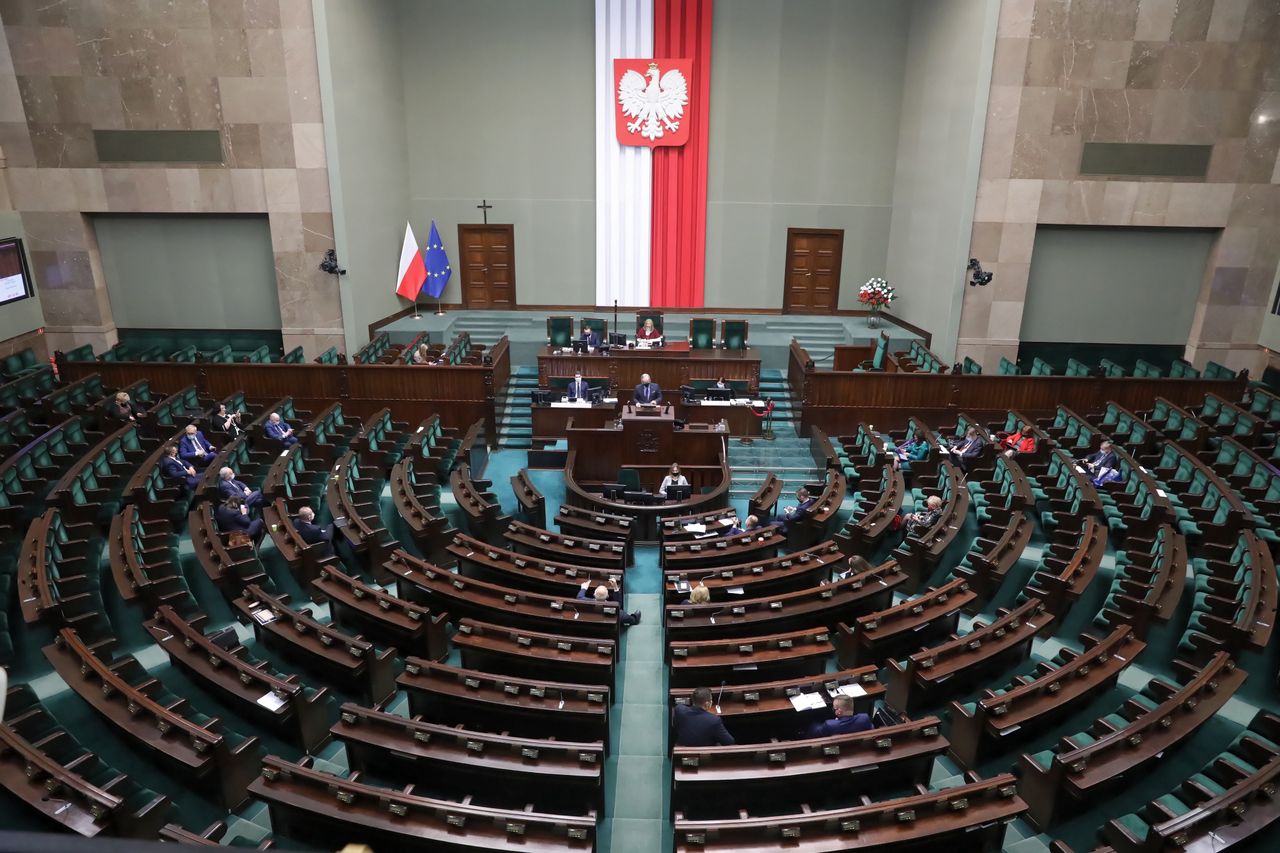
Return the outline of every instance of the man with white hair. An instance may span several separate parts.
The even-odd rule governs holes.
[[[282,419],[278,413],[272,411],[264,428],[266,437],[279,441],[286,450],[299,442],[290,425]]]
[[[262,496],[260,491],[251,489],[244,483],[236,478],[236,474],[231,467],[222,467],[219,473],[219,491],[223,498],[232,497],[239,497],[250,510],[258,508],[262,505]]]
[[[335,531],[334,525],[318,526],[315,522],[315,511],[309,506],[302,506],[293,521],[295,528],[302,539],[309,545],[316,545],[322,557],[333,556],[334,552],[333,544]]]
[[[179,441],[179,456],[185,463],[197,469],[204,469],[212,460],[217,450],[205,437],[196,424],[192,423],[186,426],[184,434]]]
[[[641,623],[641,612],[637,611],[630,613],[625,612],[622,607],[623,602],[622,593],[616,577],[611,576],[608,581],[608,585],[601,584],[589,593],[591,580],[583,581],[577,594],[577,599],[586,599],[590,598],[602,602],[609,601],[618,605],[619,619],[622,626],[627,627]]]

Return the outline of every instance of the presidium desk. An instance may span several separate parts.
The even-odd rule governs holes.
[[[545,388],[561,386],[579,372],[590,385],[606,388],[624,404],[631,400],[634,387],[645,372],[663,389],[664,401],[673,405],[675,418],[688,423],[713,425],[724,419],[728,422],[728,434],[733,436],[760,435],[762,419],[751,413],[751,406],[707,403],[687,407],[681,400],[680,387],[696,382],[707,383],[722,378],[729,382],[745,384],[752,399],[758,396],[761,363],[757,350],[690,349],[687,341],[677,341],[658,348],[611,348],[608,353],[577,354],[546,345],[538,354],[539,386]],[[602,427],[618,418],[619,403],[606,403],[593,406],[533,406],[533,442],[538,445],[566,437],[565,429],[570,420],[577,427]]]

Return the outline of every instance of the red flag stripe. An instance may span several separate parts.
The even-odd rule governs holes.
[[[690,139],[684,146],[654,149],[653,162],[650,305],[695,308],[704,306],[711,49],[713,0],[655,0],[654,58],[684,58],[693,59],[693,77],[690,81],[690,106],[685,118],[690,124]]]

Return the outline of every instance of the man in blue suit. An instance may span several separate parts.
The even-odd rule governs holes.
[[[286,449],[298,443],[298,439],[287,422],[283,421],[278,413],[272,412],[264,428],[265,435],[280,442]]]
[[[181,461],[178,457],[178,445],[170,444],[165,447],[165,454],[160,461],[161,474],[166,480],[183,486],[188,494],[193,494],[200,480],[194,467]]]
[[[735,745],[735,740],[727,731],[721,718],[716,714],[710,689],[703,687],[694,690],[689,704],[676,704],[673,713],[673,722],[677,746],[701,747],[723,745],[721,746]]]
[[[806,487],[800,487],[796,493],[797,504],[784,510],[780,519],[777,523],[785,534],[791,524],[800,520],[811,512],[816,503],[816,499],[810,496]]]
[[[646,373],[642,374],[640,383],[634,389],[633,399],[635,403],[644,404],[660,404],[663,398],[661,389],[656,383],[652,382],[650,375]]]
[[[582,377],[581,373],[576,373],[573,380],[568,384],[567,391],[567,396],[571,399],[578,399],[585,400],[589,398],[590,387]]]
[[[580,339],[587,344],[588,347],[594,349],[600,347],[602,343],[602,339],[598,331],[593,327],[588,326],[583,328],[582,334]]]
[[[249,515],[248,508],[240,498],[232,496],[228,498],[219,506],[215,510],[214,516],[219,530],[224,533],[243,532],[250,536],[256,547],[264,536],[264,522],[260,519],[252,519]]]
[[[244,483],[236,478],[235,472],[229,467],[223,467],[219,473],[219,493],[225,498],[236,497],[242,501],[247,508],[251,510],[260,507],[262,503],[262,496],[260,491],[251,489]]]
[[[322,557],[333,556],[334,552],[333,544],[335,529],[333,525],[322,526],[315,524],[315,512],[308,506],[304,506],[299,509],[298,514],[294,521],[294,525],[300,537],[309,545],[316,545]]]
[[[193,468],[202,469],[207,466],[216,454],[216,449],[205,437],[195,424],[189,424],[179,442],[178,448],[180,458]]]
[[[833,701],[834,718],[829,720],[814,722],[807,728],[806,737],[815,738],[854,733],[871,730],[875,726],[869,714],[854,712],[854,703],[851,697],[844,695],[837,695]]]

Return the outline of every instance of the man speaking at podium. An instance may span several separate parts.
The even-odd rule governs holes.
[[[660,404],[662,401],[662,392],[659,386],[651,381],[651,376],[646,373],[641,375],[641,382],[635,388],[633,398],[634,402],[638,404]]]

